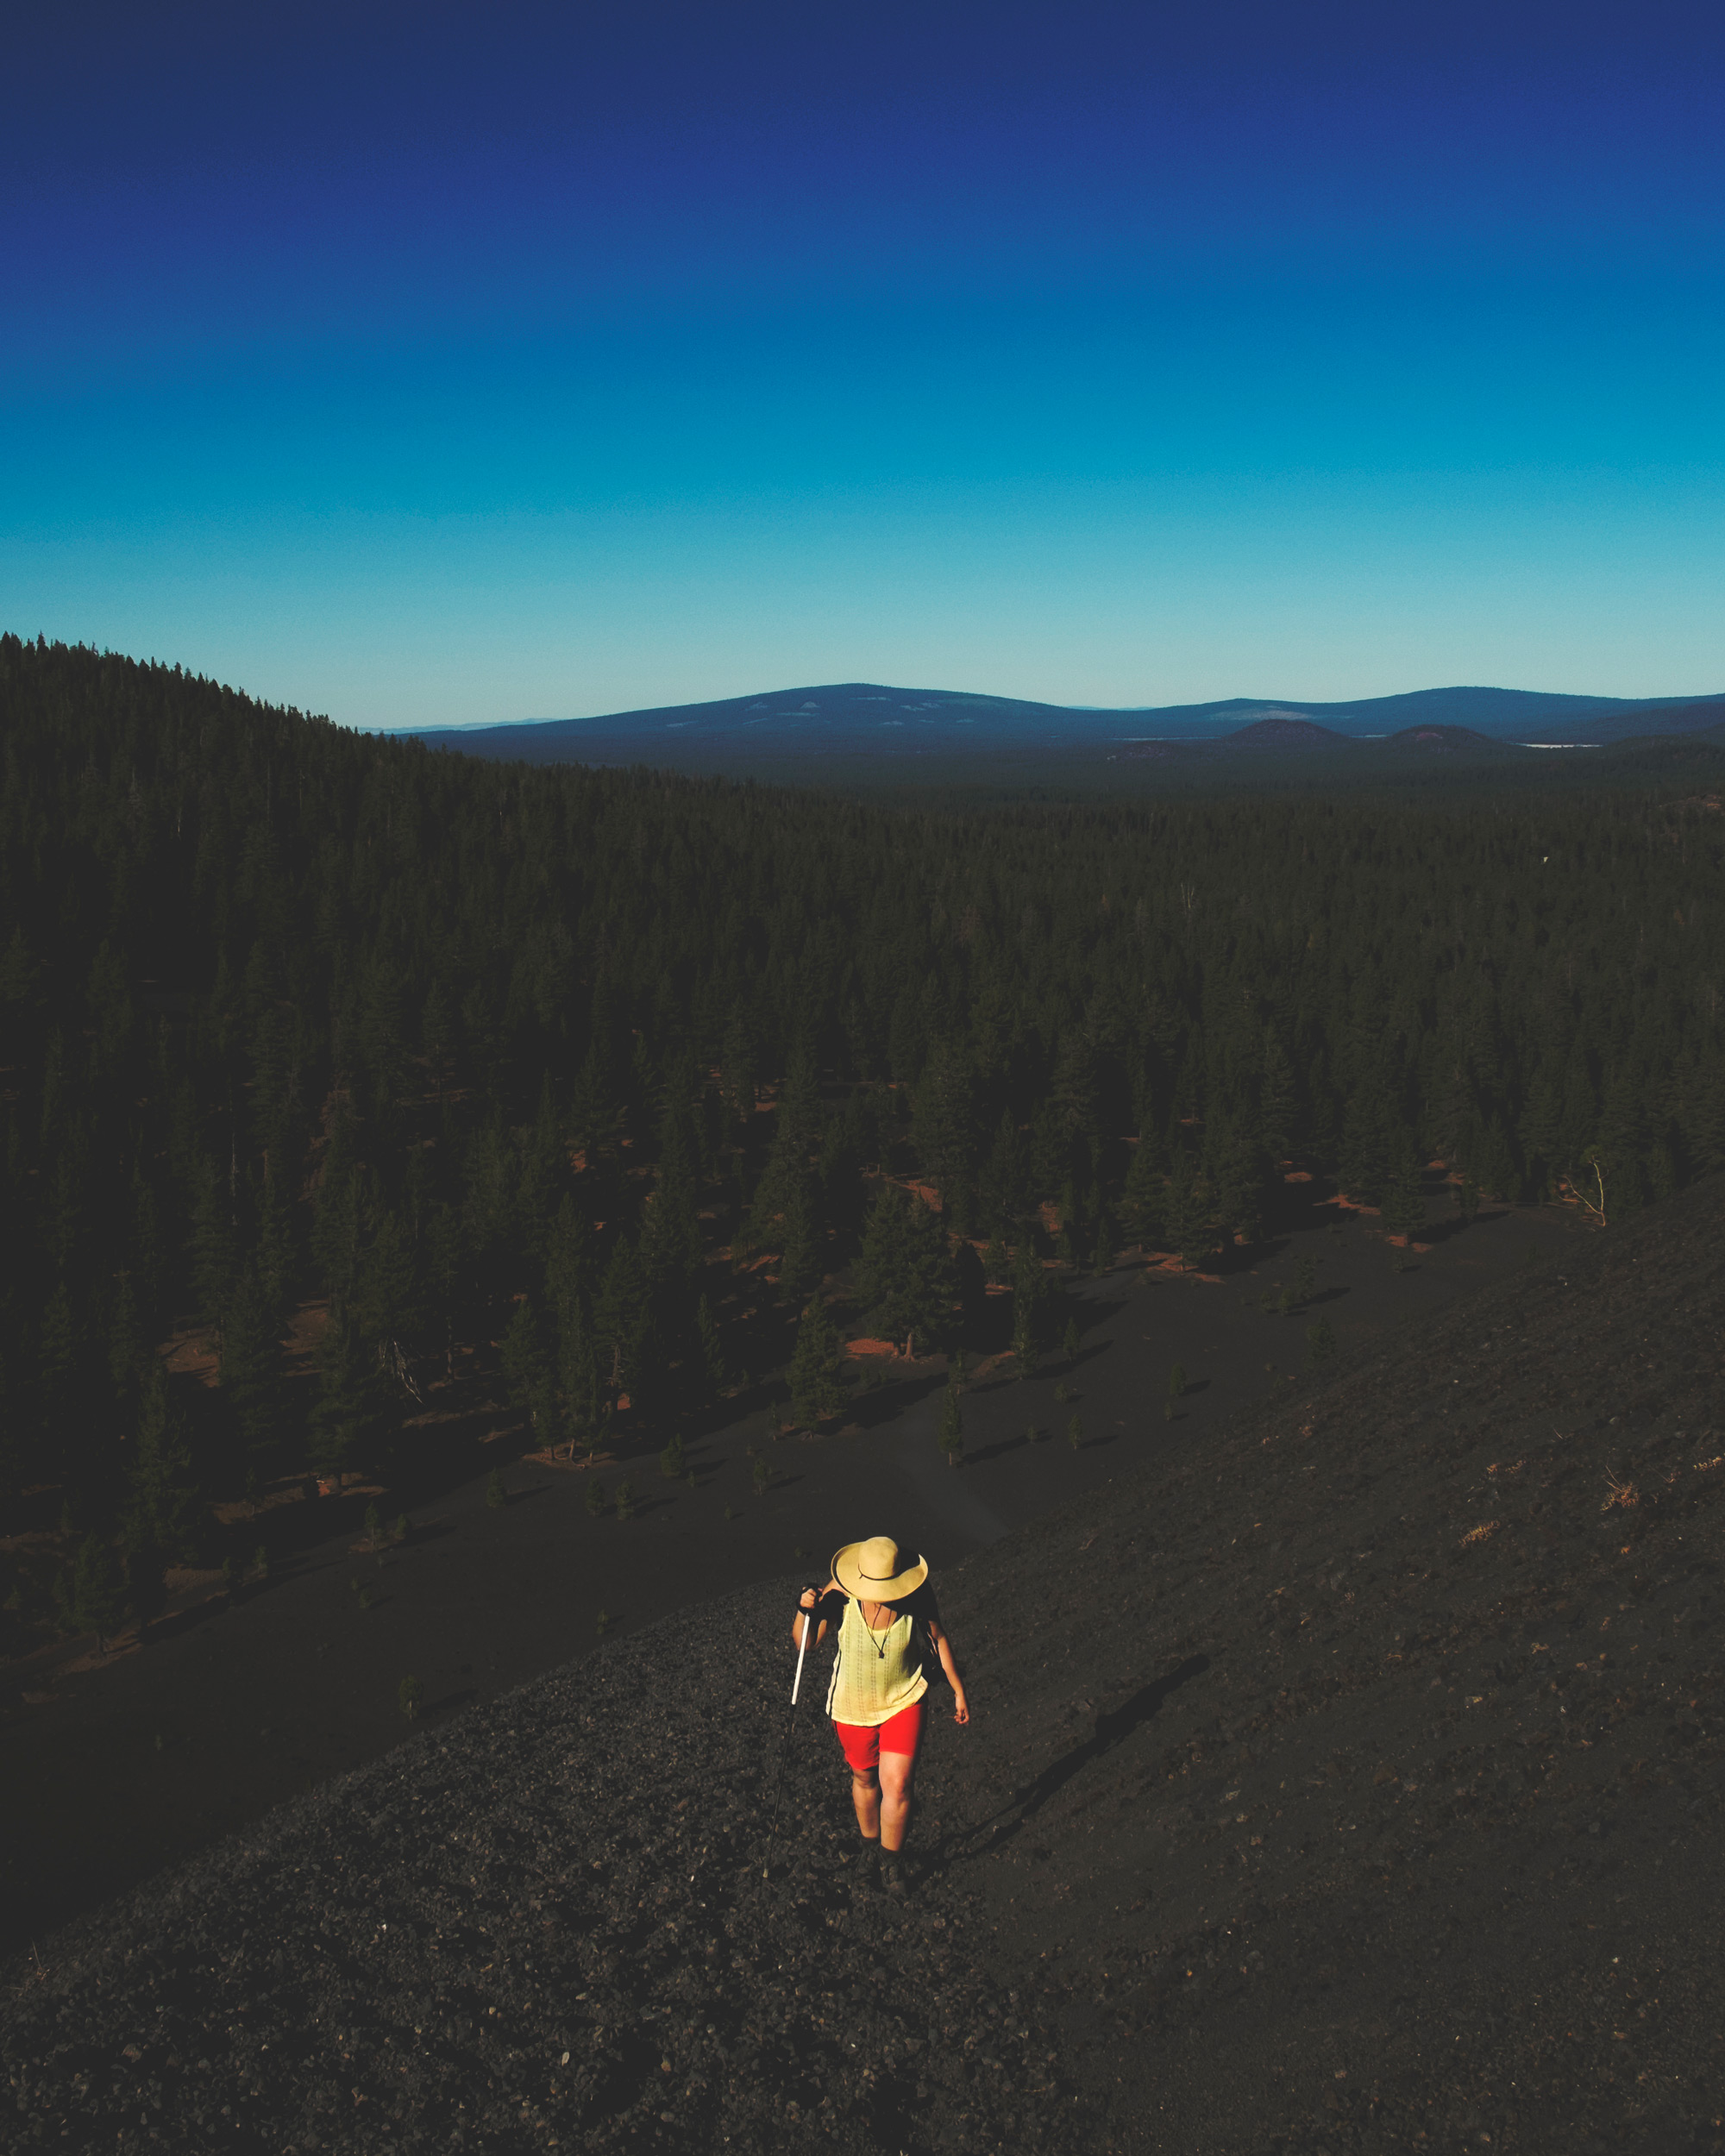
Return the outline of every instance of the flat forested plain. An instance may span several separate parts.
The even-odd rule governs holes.
[[[1206,1434],[1319,1393],[1397,1324],[1422,1344],[1376,1366],[1375,1398],[1471,1300],[1445,1266],[1517,1228],[1539,1267],[1700,1205],[1725,1156],[1723,818],[1699,765],[1647,766],[1633,787],[1229,792],[1088,806],[1023,800],[970,808],[624,771],[485,764],[268,708],[177,669],[0,638],[0,1613],[12,1720],[56,1712],[44,1673],[83,1658],[122,1718],[149,1668],[290,1601],[308,1551],[348,1551],[356,1605],[384,1592],[382,1561],[436,1568],[436,1508],[497,1468],[492,1557],[461,1592],[502,1583],[536,1487],[602,1491],[609,1528],[735,1468],[737,1501],[786,1495],[800,1438],[812,1463],[908,1428],[969,1521],[951,1554],[1013,1564],[1015,1506],[1079,1502],[1157,1430],[1157,1507],[1187,1507]],[[478,1740],[491,1687],[455,1657],[423,1705],[451,1745]],[[1111,1301],[1148,1295],[1234,1313],[1214,1338],[1161,1320],[1129,1340]],[[750,1549],[753,1577],[829,1553],[813,1507]],[[215,1790],[178,1847],[256,1813],[272,1778],[253,1757],[237,1809]],[[1320,1470],[1346,1498],[1372,1413],[1361,1395]],[[1635,1393],[1629,1365],[1593,1357],[1589,1383],[1606,1432]],[[1003,2110],[931,2115],[926,2133],[1017,2146]],[[1653,1517],[1653,1492],[1614,1453],[1596,1505]],[[469,2122],[407,2108],[390,2130],[441,2146]],[[1244,1562],[1206,1547],[1221,1592],[1245,1594]],[[1539,1366],[1555,1384],[1584,1349],[1567,1333]],[[1356,1250],[1326,1267],[1327,1200]],[[333,1621],[322,1646],[335,1699],[347,1658]],[[100,1734],[57,1756],[100,1777]],[[1093,2059],[1060,2100],[1108,2096]],[[580,1664],[639,1651],[640,1632]]]

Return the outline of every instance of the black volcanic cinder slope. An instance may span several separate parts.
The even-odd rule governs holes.
[[[11,1971],[1,2048],[16,2101],[14,2147],[146,2147],[315,2150],[511,2148],[781,2150],[890,2151],[976,2145],[1076,2147],[1063,2121],[1074,2096],[1050,2061],[1058,2033],[1011,2000],[961,1890],[938,1886],[909,1913],[854,1883],[856,1832],[831,1741],[806,1693],[777,1839],[768,1807],[786,1735],[791,1582],[668,1620],[426,1735],[60,1934]],[[969,2040],[998,2042],[1013,2021],[1011,2058],[974,2087]]]
[[[1251,1416],[1176,1474],[1133,1482],[970,1559],[946,1601],[955,1633],[973,1645],[980,1711],[965,1831],[944,1835],[955,1877],[979,1868],[999,1940],[1049,1970],[1119,2147],[1247,2153],[1490,2145],[1496,2151],[1671,2150],[1722,2146],[1719,2057],[1721,1525],[1725,1513],[1725,1190],[1716,1179],[1587,1244],[1569,1267],[1463,1305],[1302,1401]]]
[[[1561,1272],[1536,1273],[1239,1424],[1176,1469],[1126,1479],[970,1558],[940,1584],[968,1667],[975,1720],[957,1733],[939,1692],[913,1841],[932,1865],[909,1911],[856,1889],[844,1778],[828,1733],[806,1708],[789,1757],[777,1840],[762,1819],[784,1726],[788,1583],[676,1617],[416,1741],[54,1940],[10,1971],[3,2047],[20,2147],[467,2148],[1209,2151],[1667,2151],[1717,2147],[1721,1365],[1725,1323],[1724,1190],[1716,1178],[1594,1240]]]

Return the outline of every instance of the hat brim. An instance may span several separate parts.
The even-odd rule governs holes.
[[[915,1564],[887,1580],[863,1579],[857,1563],[862,1543],[856,1542],[839,1548],[831,1559],[831,1575],[850,1598],[885,1603],[898,1601],[915,1591],[927,1579],[929,1569],[926,1560],[919,1558]]]

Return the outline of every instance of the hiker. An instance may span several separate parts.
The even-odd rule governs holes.
[[[909,1886],[902,1852],[908,1821],[912,1777],[924,1722],[927,1658],[934,1653],[954,1691],[956,1722],[963,1727],[969,1719],[966,1692],[930,1587],[926,1560],[907,1558],[891,1537],[879,1536],[841,1548],[831,1559],[831,1577],[825,1589],[805,1589],[800,1608],[815,1617],[814,1645],[836,1625],[838,1640],[826,1704],[850,1769],[855,1812],[869,1863],[878,1849],[881,1887],[902,1899]],[[800,1614],[792,1625],[792,1643],[801,1650],[809,1615]]]

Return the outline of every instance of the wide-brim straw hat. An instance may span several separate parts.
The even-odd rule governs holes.
[[[917,1557],[906,1566],[906,1554],[891,1537],[878,1536],[841,1547],[831,1559],[831,1575],[846,1594],[855,1599],[881,1602],[894,1601],[911,1594],[926,1580],[929,1569],[926,1560]]]

